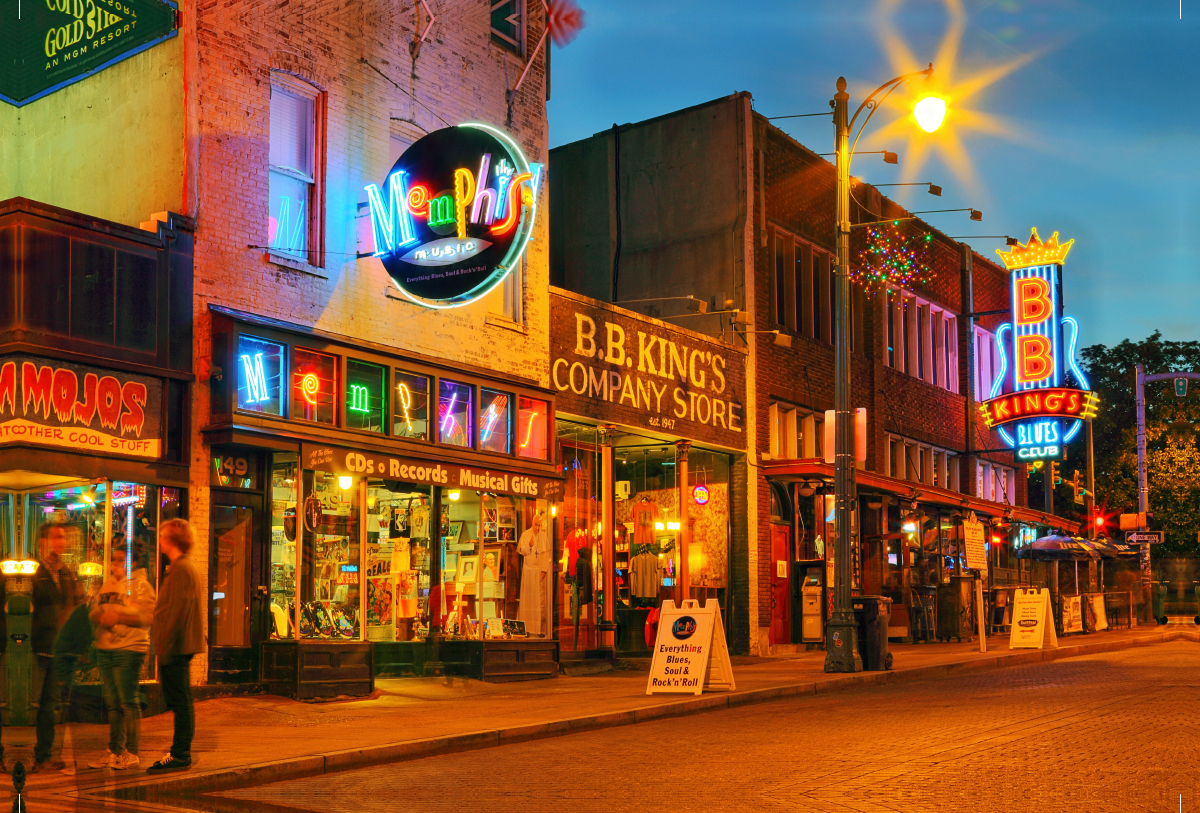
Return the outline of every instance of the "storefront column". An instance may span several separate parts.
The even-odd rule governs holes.
[[[616,539],[615,526],[615,510],[614,457],[612,441],[615,427],[607,425],[599,428],[601,447],[601,519],[602,561],[603,616],[598,626],[599,633],[597,646],[602,649],[614,650],[616,625],[614,619],[617,596],[614,548]]]
[[[688,502],[690,498],[688,463],[691,441],[682,440],[676,442],[677,453],[676,458],[679,516],[679,532],[680,562],[677,594],[680,602],[690,598],[690,553],[691,531],[689,519]]]

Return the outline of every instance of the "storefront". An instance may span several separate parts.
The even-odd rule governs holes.
[[[559,412],[556,427],[559,465],[565,477],[562,500],[553,510],[558,584],[556,616],[562,659],[650,653],[645,630],[664,598],[719,601],[727,629],[733,629],[734,615],[745,614],[747,597],[732,590],[732,572],[745,564],[746,529],[744,508],[740,522],[734,505],[745,506],[745,352],[707,336],[558,289],[551,289],[551,380]]]
[[[368,694],[376,676],[447,673],[491,679],[513,679],[557,674],[557,644],[550,620],[553,584],[548,523],[561,487],[548,440],[555,405],[549,393],[528,381],[498,380],[488,372],[426,358],[402,357],[387,348],[213,306],[214,364],[230,374],[212,378],[212,424],[203,431],[211,453],[210,682],[263,682],[274,693],[303,697]]]
[[[143,544],[149,581],[156,586],[162,572],[155,531],[164,520],[186,515],[188,478],[185,424],[192,376],[191,221],[172,215],[154,231],[131,229],[18,198],[0,204],[0,551],[6,562],[9,634],[29,636],[32,622],[23,602],[11,600],[32,588],[19,563],[37,558],[39,533],[45,524],[61,524],[67,537],[63,558],[90,599],[107,577],[112,543],[126,538]],[[10,645],[5,663],[9,691],[4,723],[32,724],[33,659],[29,649]],[[94,665],[81,670],[74,712],[86,719],[100,720],[100,687]],[[154,657],[149,657],[141,678],[149,684],[157,678]]]

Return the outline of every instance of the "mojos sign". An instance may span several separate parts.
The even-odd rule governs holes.
[[[415,142],[396,162],[383,185],[370,184],[366,188],[371,217],[374,251],[401,292],[415,303],[432,308],[459,307],[479,299],[500,284],[520,260],[533,233],[542,165],[529,162],[511,137],[490,125],[470,123],[434,131]]]
[[[1034,228],[1028,244],[1019,244],[1010,252],[998,250],[1011,275],[1012,321],[996,331],[1001,357],[1001,371],[994,382],[989,398],[979,405],[989,428],[996,428],[1003,439],[1022,460],[1061,459],[1067,445],[1096,411],[1097,399],[1074,358],[1079,326],[1073,318],[1063,316],[1061,270],[1073,240],[1059,245],[1057,231],[1044,243]]]

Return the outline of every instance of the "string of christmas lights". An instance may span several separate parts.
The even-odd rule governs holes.
[[[895,225],[885,227],[874,226],[867,229],[867,245],[858,254],[858,268],[851,271],[851,279],[867,290],[880,291],[895,287],[910,288],[915,285],[929,283],[932,273],[926,262],[928,244],[932,239],[930,234],[910,236],[903,235]]]

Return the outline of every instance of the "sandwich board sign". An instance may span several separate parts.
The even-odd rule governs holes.
[[[1052,616],[1050,593],[1047,589],[1030,589],[1016,589],[1015,595],[1010,636],[1010,649],[1023,648],[1031,648],[1042,649],[1048,647],[1057,648],[1057,636]]]
[[[685,600],[678,609],[671,600],[665,600],[660,611],[659,623],[646,693],[688,693],[699,695],[706,691],[734,691],[735,684],[718,602],[710,599],[702,609],[696,600]]]

